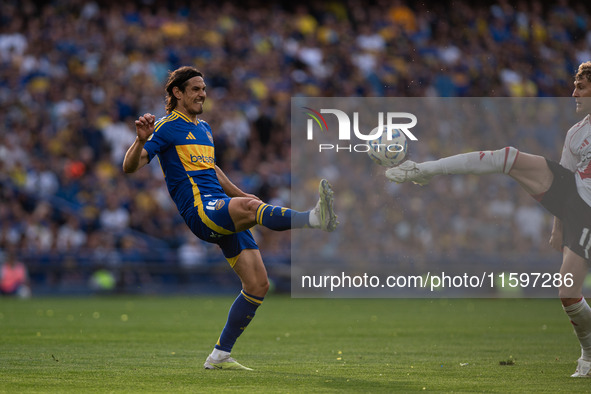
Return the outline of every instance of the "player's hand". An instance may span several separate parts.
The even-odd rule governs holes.
[[[558,251],[562,252],[563,249],[562,242],[563,241],[562,232],[552,232],[549,242],[550,246],[554,249]]]
[[[141,142],[146,142],[154,131],[155,116],[149,113],[147,113],[141,116],[135,121],[136,131],[138,138]]]

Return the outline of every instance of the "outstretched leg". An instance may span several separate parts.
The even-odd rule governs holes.
[[[528,154],[521,152],[517,157],[512,168],[508,174],[519,183],[524,190],[534,197],[538,196],[546,192],[552,184],[554,177],[552,172],[549,168],[546,159],[541,156]]]
[[[433,161],[418,163],[407,161],[386,171],[386,177],[392,181],[400,183],[410,181],[422,185],[427,184],[433,176],[451,174],[469,174],[480,175],[497,173],[502,174],[507,174],[516,180],[529,194],[536,195],[546,192],[552,183],[553,175],[549,168],[544,157],[520,152],[515,147],[507,147],[494,151],[483,151],[460,154]]]
[[[386,171],[386,176],[392,181],[400,183],[410,181],[423,185],[428,183],[431,178],[436,175],[459,174],[476,174],[478,175],[496,173],[503,173],[508,174],[511,170],[519,153],[518,149],[511,147],[507,147],[494,151],[489,151],[471,152],[452,156],[433,161],[421,163],[417,163],[407,160],[398,166],[391,168]]]
[[[241,197],[231,199],[228,209],[234,223],[237,232],[245,230],[250,228],[256,224],[262,225],[276,231],[280,231],[298,228],[318,228],[329,232],[334,231],[338,223],[337,218],[333,208],[333,192],[330,183],[323,179],[319,185],[319,199],[315,208],[309,211],[299,212],[288,208],[267,204],[253,198]]]

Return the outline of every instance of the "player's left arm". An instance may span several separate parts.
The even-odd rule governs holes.
[[[246,193],[230,181],[223,171],[215,164],[215,169],[217,177],[225,193],[230,197],[247,197],[256,199],[260,201],[260,198],[252,194]]]

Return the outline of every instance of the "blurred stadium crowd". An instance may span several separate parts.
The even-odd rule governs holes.
[[[118,279],[130,285],[156,280],[144,269],[154,263],[173,267],[222,266],[226,264],[217,248],[197,240],[185,226],[168,196],[157,162],[129,177],[121,172],[122,158],[135,136],[133,120],[145,111],[164,116],[164,83],[168,71],[182,65],[195,65],[205,73],[209,93],[203,118],[213,127],[218,163],[238,186],[272,203],[290,206],[290,100],[292,96],[346,97],[381,96],[414,97],[569,96],[577,64],[591,58],[591,20],[583,3],[524,1],[513,3],[503,0],[482,5],[466,1],[441,2],[370,1],[354,0],[315,2],[158,1],[4,0],[0,4],[0,251],[13,251],[31,267],[54,267],[37,279],[48,287],[87,282],[81,267],[134,267]],[[502,187],[490,191],[492,198],[467,199],[458,210],[434,198],[428,215],[414,220],[416,208],[400,219],[394,232],[384,223],[384,236],[404,240],[418,256],[440,250],[484,248],[494,254],[499,244],[459,242],[455,233],[470,233],[470,226],[488,227],[487,240],[502,235],[502,251],[544,248],[550,218],[514,189]],[[289,264],[289,232],[275,233],[258,228],[254,230],[268,264]],[[565,130],[554,130],[550,143],[534,143],[533,151],[558,160]],[[504,145],[496,146],[457,146],[455,152],[418,151],[416,160],[470,149],[497,148]],[[453,225],[429,229],[429,243],[418,241],[429,227],[429,214],[439,216],[434,222]],[[512,231],[505,233],[491,225],[491,217]],[[342,218],[352,218],[358,209],[352,204]],[[370,209],[377,213],[384,202],[376,199]],[[424,147],[436,147],[439,134]],[[313,187],[298,192],[314,195]],[[479,139],[476,128],[471,143]]]

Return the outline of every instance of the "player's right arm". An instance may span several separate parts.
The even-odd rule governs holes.
[[[155,116],[148,113],[139,117],[135,122],[137,137],[126,153],[123,163],[123,169],[125,173],[132,173],[138,170],[148,163],[149,159],[148,153],[144,148],[144,146],[154,131]]]

